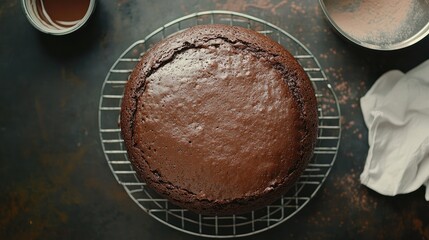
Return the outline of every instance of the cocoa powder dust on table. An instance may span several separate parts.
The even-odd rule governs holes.
[[[342,31],[359,41],[374,44],[384,43],[388,44],[403,41],[412,33],[413,29],[408,23],[413,14],[415,7],[416,0],[326,0],[325,4],[332,19]]]

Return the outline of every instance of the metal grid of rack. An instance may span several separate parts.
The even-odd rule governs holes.
[[[118,183],[122,185],[133,201],[152,217],[173,228],[191,234],[206,237],[222,238],[248,236],[271,228],[289,219],[303,208],[315,195],[328,175],[334,163],[338,150],[341,132],[340,121],[340,110],[337,98],[322,69],[317,60],[305,46],[287,32],[263,20],[244,14],[226,11],[206,11],[192,14],[175,20],[154,31],[145,38],[134,43],[119,57],[108,72],[102,87],[99,106],[99,132],[103,150],[108,164]],[[173,205],[153,191],[137,178],[128,158],[118,125],[121,101],[124,87],[133,68],[140,59],[141,55],[154,44],[166,37],[192,26],[203,24],[218,24],[222,24],[242,26],[259,32],[268,36],[277,41],[292,53],[305,70],[313,84],[318,102],[318,110],[319,126],[317,143],[314,151],[314,155],[304,173],[290,190],[278,200],[265,208],[245,214],[228,216],[208,216],[197,214]]]

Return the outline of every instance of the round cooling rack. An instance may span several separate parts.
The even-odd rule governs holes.
[[[289,219],[302,209],[315,195],[327,177],[334,163],[338,150],[341,132],[340,123],[340,110],[337,98],[322,69],[317,60],[305,46],[288,33],[276,26],[260,19],[244,14],[226,11],[209,11],[195,13],[175,20],[154,31],[145,38],[134,43],[119,57],[108,72],[102,87],[99,105],[99,131],[103,150],[108,164],[116,179],[124,188],[134,202],[150,215],[159,221],[175,229],[197,236],[221,238],[248,236],[267,230]],[[146,186],[146,184],[138,179],[128,159],[127,154],[118,124],[121,103],[124,87],[130,74],[142,55],[146,51],[153,45],[164,38],[190,27],[203,24],[222,24],[240,26],[255,30],[270,37],[288,49],[300,63],[308,75],[314,86],[318,103],[318,112],[319,124],[318,137],[313,157],[304,173],[290,190],[277,201],[266,207],[246,214],[226,216],[208,216],[194,213],[173,205]]]

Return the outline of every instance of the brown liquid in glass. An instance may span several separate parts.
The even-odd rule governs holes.
[[[37,7],[40,12],[41,8],[41,2],[43,1],[43,3],[45,10],[49,16],[54,22],[63,21],[76,21],[82,19],[85,15],[89,7],[90,0],[39,0],[37,2]]]

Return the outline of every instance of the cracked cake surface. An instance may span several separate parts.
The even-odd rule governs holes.
[[[238,214],[257,209],[273,202],[291,187],[302,173],[312,155],[317,133],[317,111],[314,91],[304,70],[288,51],[272,40],[254,31],[239,27],[219,25],[201,25],[186,30],[161,41],[146,52],[131,74],[126,86],[122,103],[120,124],[129,158],[139,178],[146,182],[148,186],[177,205],[198,213],[213,215]]]

